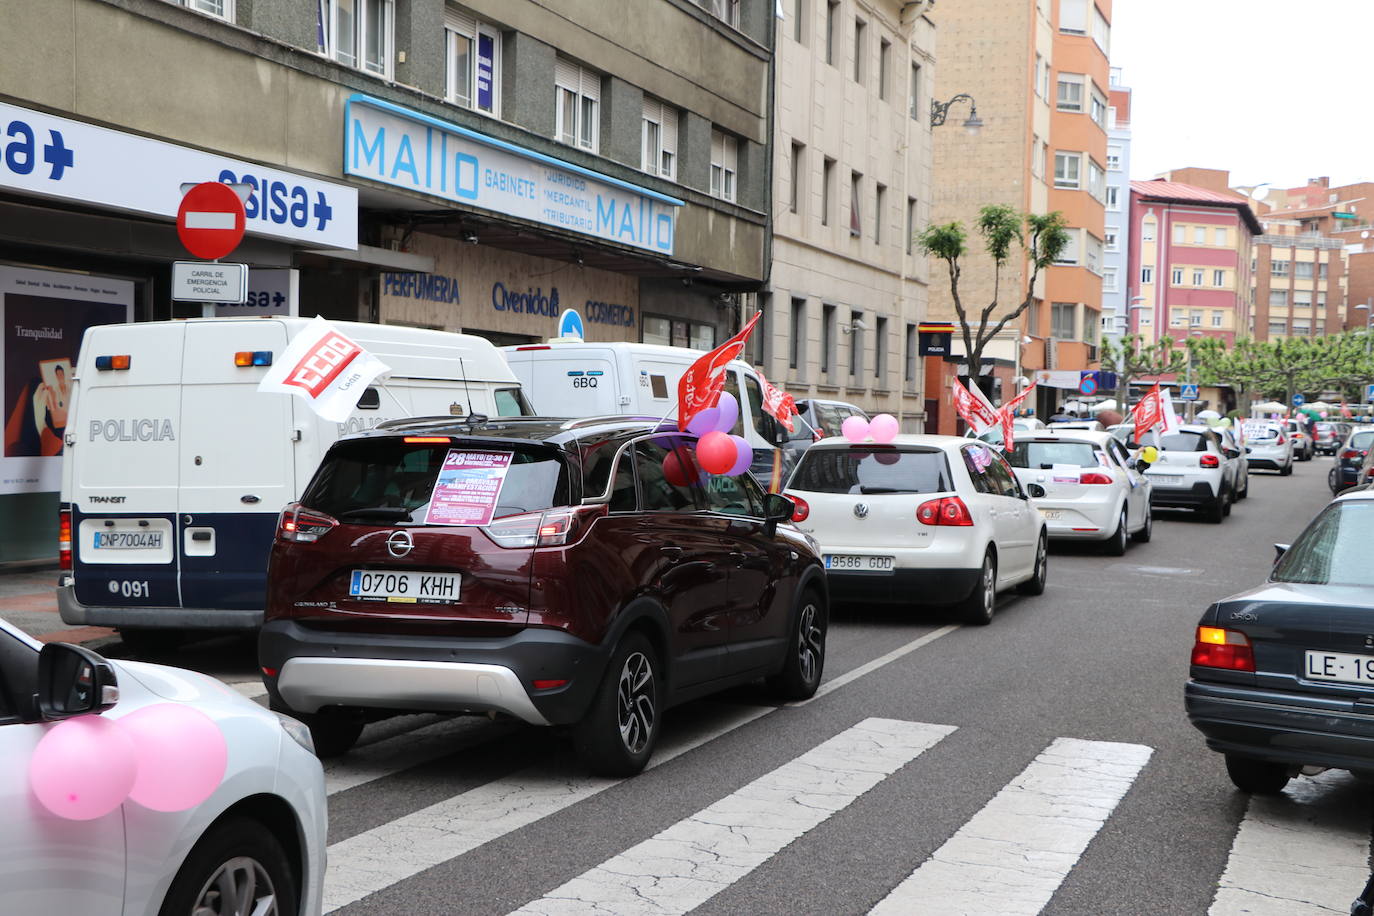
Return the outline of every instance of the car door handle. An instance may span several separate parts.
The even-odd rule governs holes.
[[[739,567],[743,566],[747,558],[747,554],[733,549],[728,555],[734,566]]]
[[[682,547],[672,545],[660,546],[660,552],[672,562],[676,562],[682,559],[684,552]]]

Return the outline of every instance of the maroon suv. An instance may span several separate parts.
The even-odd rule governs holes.
[[[396,421],[333,445],[301,499],[282,512],[270,560],[266,619],[259,642],[260,663],[272,706],[306,721],[322,757],[351,748],[366,721],[399,712],[503,713],[532,724],[569,726],[580,756],[596,772],[623,776],[642,770],[653,750],[664,708],[698,696],[764,677],[783,699],[812,696],[822,675],[828,614],[826,583],[813,540],[786,523],[794,508],[784,496],[765,494],[751,476],[707,476],[694,464],[692,438],[644,419],[617,417],[569,421],[520,417],[468,424],[452,418]]]

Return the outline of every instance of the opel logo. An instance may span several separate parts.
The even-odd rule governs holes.
[[[403,557],[409,554],[413,548],[413,541],[409,532],[404,530],[397,530],[392,533],[386,541],[388,552],[395,557]]]
[[[865,503],[860,502],[860,503],[855,504],[853,511],[856,518],[863,519],[867,517],[869,513],[869,506]]]

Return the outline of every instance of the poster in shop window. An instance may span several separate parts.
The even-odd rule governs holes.
[[[96,325],[132,321],[134,282],[122,280],[0,265],[0,392],[3,428],[0,438],[0,494],[55,492],[60,489],[61,461],[72,396],[74,370],[85,329]]]
[[[501,492],[513,455],[508,452],[480,452],[449,450],[435,484],[425,524],[464,526],[480,526],[489,524],[494,516]]]

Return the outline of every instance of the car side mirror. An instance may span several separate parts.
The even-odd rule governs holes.
[[[1277,563],[1284,556],[1291,546],[1290,544],[1276,544],[1273,545],[1275,550],[1275,558],[1274,562]]]
[[[1046,492],[1042,486],[1033,483],[1028,485],[1027,490],[1029,498],[1040,498],[1044,496]]]
[[[112,707],[119,701],[118,681],[112,664],[98,654],[82,647],[63,643],[49,643],[40,650],[38,670],[38,704],[43,720],[56,720],[89,713],[97,713]]]
[[[1230,459],[1235,459],[1240,457],[1241,453],[1239,450],[1233,449],[1226,449],[1225,452],[1226,457]]]
[[[790,520],[793,516],[796,508],[794,503],[785,495],[777,493],[768,493],[765,497],[764,509],[765,513],[765,530],[770,537],[774,534],[779,523]]]
[[[1246,454],[1251,454],[1254,448],[1250,446],[1246,446],[1244,450]]]

